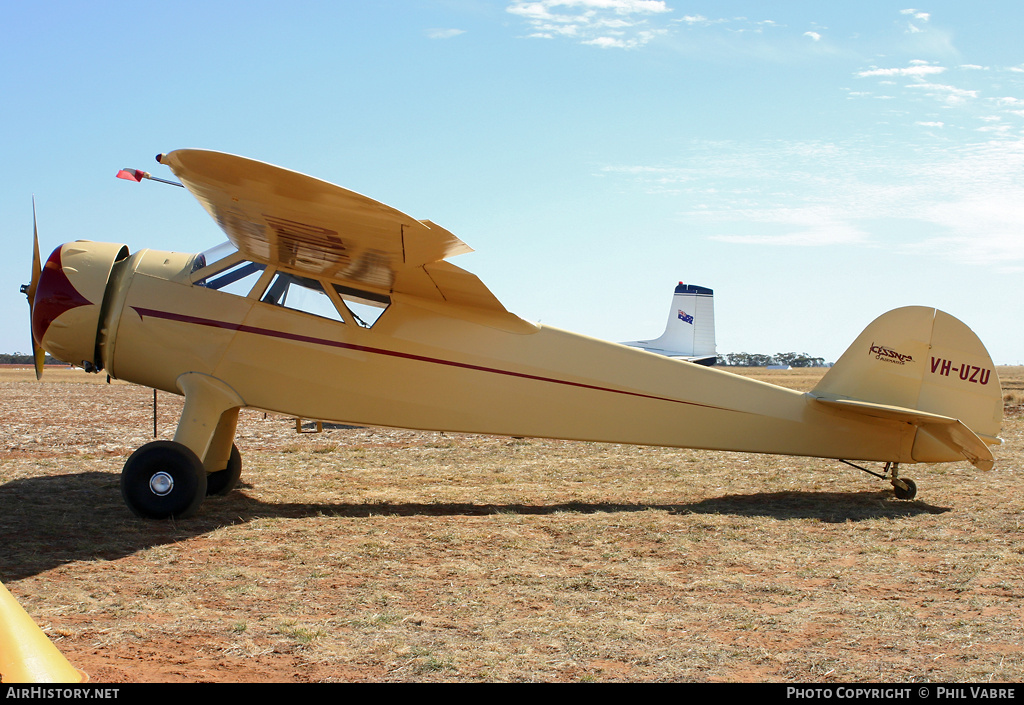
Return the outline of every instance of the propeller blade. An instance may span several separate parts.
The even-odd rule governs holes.
[[[42,348],[35,344],[33,344],[33,361],[37,380],[40,380],[42,376],[45,359],[45,352]]]
[[[41,273],[41,260],[39,251],[38,236],[38,231],[36,213],[35,202],[33,197],[33,254],[31,281],[25,292],[28,298],[30,305],[33,303],[35,293]]]
[[[33,258],[31,280],[25,292],[27,296],[30,309],[30,332],[34,364],[35,371],[37,380],[41,379],[45,357],[45,352],[36,342],[34,332],[32,328],[32,316],[36,291],[41,274],[41,260],[39,251],[38,230],[34,197],[33,198]]]

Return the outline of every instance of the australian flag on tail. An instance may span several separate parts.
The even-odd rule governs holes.
[[[693,324],[693,316],[686,313],[682,310],[678,310],[678,318],[686,323]]]

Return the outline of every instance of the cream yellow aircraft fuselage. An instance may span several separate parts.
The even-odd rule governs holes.
[[[806,395],[769,384],[505,316],[435,306],[397,297],[370,330],[262,302],[189,285],[189,256],[145,250],[125,261],[120,287],[123,298],[104,355],[111,376],[171,392],[181,393],[181,376],[202,375],[241,405],[309,418],[406,428],[803,455],[829,455],[851,459],[911,462],[912,426],[868,417],[845,418]],[[962,459],[949,454],[935,460]],[[206,449],[193,447],[202,458]]]
[[[106,371],[113,377],[185,396],[185,406],[173,443],[155,448],[156,460],[130,459],[121,488],[130,507],[142,516],[186,516],[196,510],[214,477],[240,467],[233,441],[238,409],[252,407],[305,418],[405,428],[811,456],[892,463],[968,461],[988,468],[1001,421],[1001,392],[990,358],[968,328],[947,314],[924,307],[899,308],[874,322],[812,394],[801,393],[724,372],[521,320],[496,303],[473,276],[441,261],[445,253],[360,279],[350,260],[338,257],[326,265],[310,253],[339,248],[324,226],[296,225],[293,203],[286,217],[262,212],[270,206],[244,206],[247,197],[225,196],[251,187],[218,174],[213,195],[199,176],[178,164],[177,172],[241,250],[220,262],[206,262],[197,255],[145,249],[130,255],[122,245],[73,242],[58,248],[48,261],[33,302],[33,332],[39,344],[67,362]],[[329,299],[339,315],[331,318],[279,305],[268,292],[278,274],[297,276]],[[219,268],[254,261],[262,271],[248,291],[229,293],[206,285]],[[363,327],[345,302],[351,294],[390,302],[371,327]],[[203,470],[195,482],[174,463],[182,452]],[[410,259],[409,231],[403,228],[402,257]],[[362,263],[387,260],[378,247]],[[170,502],[180,491],[200,495]],[[450,251],[460,243],[453,236],[443,244]],[[257,220],[267,229],[252,236]]]

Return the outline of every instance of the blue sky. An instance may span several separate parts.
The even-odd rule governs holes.
[[[681,280],[715,289],[719,352],[807,352],[834,361],[872,318],[900,305],[934,305],[962,319],[981,336],[997,364],[1024,364],[1024,326],[1019,325],[1024,271],[1024,4],[1008,1],[903,3],[685,2],[678,0],[378,0],[374,2],[54,2],[4,3],[0,12],[0,220],[7,255],[0,264],[0,352],[28,350],[28,308],[17,287],[29,277],[33,194],[37,203],[42,254],[74,238],[122,242],[132,247],[200,251],[224,237],[186,191],[149,182],[136,185],[113,177],[120,167],[135,167],[169,178],[153,155],[179,148],[213,148],[285,166],[341,185],[448,228],[477,250],[452,261],[480,276],[507,307],[527,319],[610,340],[648,339],[662,333],[674,284]]]

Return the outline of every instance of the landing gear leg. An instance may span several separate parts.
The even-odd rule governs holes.
[[[241,472],[241,456],[233,442],[239,410],[245,403],[230,386],[215,377],[199,373],[187,373],[178,378],[177,385],[185,396],[185,404],[173,441],[155,441],[140,448],[128,460],[122,473],[121,486],[122,496],[132,512],[141,517],[152,519],[183,518],[195,515],[207,494],[225,494],[236,486]]]
[[[223,496],[229,494],[239,483],[242,467],[242,458],[236,445],[232,444],[230,456],[226,468],[215,472],[209,473],[206,492],[207,496]]]
[[[240,453],[233,441],[236,431],[239,409],[234,407],[222,413],[203,462],[208,474],[207,496],[223,496],[228,494],[238,485],[242,469],[242,461]]]

